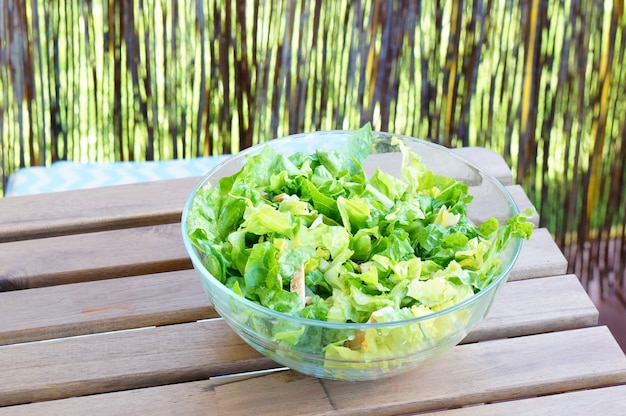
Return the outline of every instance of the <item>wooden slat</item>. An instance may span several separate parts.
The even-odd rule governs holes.
[[[49,287],[13,292],[0,293],[0,314],[3,318],[3,324],[0,328],[0,345],[135,328],[188,322],[217,316],[202,288],[198,278],[193,270]],[[465,342],[523,335],[546,331],[552,331],[596,325],[598,317],[598,312],[575,276],[571,275],[508,282],[496,299],[488,317],[466,338]]]
[[[534,206],[520,185],[514,185],[506,187],[511,195],[517,206],[520,211],[523,212],[529,208],[534,208]],[[537,210],[529,221],[538,226],[539,224],[539,216]]]
[[[18,406],[0,409],[0,416],[28,416],[38,414],[54,414],[72,416],[82,416],[87,408],[90,415],[107,415],[121,413],[127,416],[166,415],[171,412],[188,415],[220,415],[216,411],[225,409],[225,403],[215,409],[213,403],[226,401],[227,389],[215,388],[216,383],[201,381],[125,392],[113,393]],[[554,416],[587,416],[591,415],[620,416],[626,414],[626,385],[616,386],[510,401],[484,405],[480,404],[468,407],[431,413],[419,413],[420,416],[474,416],[531,415]],[[264,402],[257,397],[260,392],[253,390],[241,397],[228,413],[233,416],[242,415],[254,405],[255,415],[294,415],[295,411],[291,413],[280,404],[285,402],[292,403],[294,397],[301,397],[302,408],[311,412],[298,411],[298,415],[336,414],[326,396],[320,382],[313,378],[303,379],[291,371],[273,375],[270,381],[276,384],[289,385],[289,388],[275,388],[272,397]],[[294,377],[298,379],[296,383],[289,383]],[[244,377],[238,383],[245,384]],[[256,384],[256,380],[252,379],[251,384]]]
[[[333,410],[318,378],[306,377],[290,371],[283,371],[268,378],[264,375],[249,377],[236,377],[237,385],[243,388],[249,383],[252,388],[244,394],[237,397],[228,397],[228,379],[219,381],[204,381],[185,383],[82,397],[0,408],[0,416],[30,416],[38,414],[72,416],[83,416],[87,410],[89,415],[98,416],[121,414],[128,416],[160,415],[211,416],[248,416],[252,415],[299,416],[325,414]],[[282,404],[293,405],[295,396],[299,399],[297,408],[290,408]],[[268,382],[260,387],[257,377]],[[230,403],[232,408],[226,409]]]
[[[254,376],[223,378],[90,396],[0,409],[0,416],[36,414],[44,410],[46,414],[80,415],[88,409],[90,415],[119,414],[132,415],[147,414],[223,415],[293,415],[333,414],[352,415],[381,415],[402,414],[472,405],[488,401],[500,401],[586,389],[603,387],[626,382],[626,359],[606,327],[595,327],[577,330],[458,346],[416,370],[382,381],[352,383],[321,380],[301,375],[291,371],[258,374]]]
[[[0,405],[5,400],[19,400],[11,397],[20,397],[24,400],[34,394],[34,400],[49,399],[65,397],[69,390],[55,388],[59,383],[70,386],[73,396],[79,388],[91,389],[86,394],[108,391],[112,378],[120,378],[115,382],[116,388],[135,388],[148,385],[158,380],[157,384],[193,380],[198,374],[187,367],[192,362],[203,375],[227,374],[245,370],[241,361],[247,361],[245,368],[251,370],[269,366],[266,361],[247,347],[245,343],[233,333],[221,318],[190,324],[186,324],[57,340],[8,346],[0,357],[0,366],[8,380],[14,381],[5,387],[0,386]],[[597,318],[597,313],[584,294],[578,293],[567,285],[561,277],[547,279],[546,286],[563,289],[562,298],[568,297],[568,301],[551,300],[550,293],[535,295],[537,306],[522,305],[531,301],[520,302],[514,297],[525,290],[518,288],[534,283],[530,281],[511,283],[512,289],[504,291],[499,301],[501,306],[494,306],[494,311],[470,337],[473,341],[529,334],[571,328],[591,323]],[[577,310],[571,318],[566,314],[576,308],[571,305],[581,298],[588,311],[587,317]],[[36,390],[25,396],[16,396],[15,390],[20,391],[26,389]],[[526,309],[523,313],[513,313],[507,310],[519,306]],[[575,283],[580,291],[580,284],[569,279],[570,283]],[[213,351],[228,352],[214,355]],[[179,379],[172,379],[174,372]],[[133,365],[129,365],[129,361],[134,359]],[[81,388],[74,384],[85,384]],[[25,363],[23,357],[30,357]],[[86,381],[85,374],[91,374]]]
[[[5,198],[0,199],[0,242],[4,242],[124,228],[154,225],[179,221],[186,200],[201,177],[187,178],[78,190]],[[481,148],[455,149],[455,151],[495,175],[504,185],[511,185],[511,173],[501,156],[487,149]],[[518,185],[508,188],[514,197],[520,201],[520,207],[526,207],[530,202]]]
[[[0,290],[22,289],[106,279],[112,278],[185,269],[193,267],[184,248],[179,223],[165,225],[124,229],[86,234],[81,234],[22,241],[0,243]],[[525,241],[519,259],[511,271],[510,280],[561,274],[566,272],[567,262],[546,229],[536,229],[529,241]]]
[[[41,194],[37,195],[9,197],[0,199],[0,242],[12,241],[87,232],[179,222],[182,209],[188,196],[199,181],[199,177],[188,178],[70,191]]]
[[[222,402],[227,400],[219,386],[216,390],[213,382],[201,381],[125,392],[113,393],[18,406],[0,409],[0,416],[28,416],[36,414],[54,414],[72,416],[82,416],[87,408],[90,415],[106,415],[122,413],[127,416],[166,415],[171,412],[188,415],[220,415],[216,412],[225,408],[224,403],[217,409],[212,407],[214,402]],[[559,416],[586,416],[599,414],[605,416],[621,416],[626,414],[626,385],[616,386],[496,403],[428,413],[419,413],[420,416],[474,416],[528,415]],[[290,383],[292,378],[302,378],[291,371],[273,375],[271,382],[288,384],[290,388],[275,388],[271,400],[261,401],[257,396],[260,392],[253,390],[241,397],[228,413],[234,416],[243,414],[254,406],[256,415],[294,415],[279,404],[286,402],[291,403],[294,397],[301,397],[301,408],[311,411],[307,413],[298,410],[298,415],[307,415],[336,414],[328,400],[319,381],[313,378],[307,378],[296,383]],[[238,383],[245,384],[243,378]]]
[[[183,245],[179,223],[64,236],[4,243],[0,244],[0,286],[4,286],[5,290],[30,288],[78,282],[169,271],[191,268],[191,263]]]
[[[550,234],[546,228],[539,228],[534,230],[529,240],[523,242],[520,254],[516,262],[509,275],[509,280],[515,280],[563,274],[567,273],[567,261]]]
[[[453,349],[413,373],[398,376],[386,383],[367,382],[357,383],[323,381],[325,389],[335,408],[350,414],[371,415],[399,414],[450,407],[456,407],[489,401],[495,401],[605,386],[626,382],[626,358],[606,327],[595,327],[583,329],[465,345]]]
[[[103,392],[167,384],[202,379],[213,376],[276,367],[274,362],[262,356],[246,344],[219,318],[200,322],[106,333],[1,347],[0,364],[2,371],[2,382],[0,386],[0,406]]]
[[[512,337],[554,331],[559,331],[597,325],[598,319],[598,311],[575,275],[567,275],[509,282],[502,288],[502,292],[498,294],[487,317],[465,338],[463,342],[472,342],[505,337]]]
[[[421,416],[489,416],[514,415],[575,416],[587,416],[591,415],[614,416],[621,416],[626,415],[626,385],[615,386],[553,395],[474,406],[426,414],[420,413]]]
[[[0,315],[3,323],[0,327],[0,345],[89,334],[109,331],[196,321],[217,316],[206,295],[194,270],[182,271],[64,285],[10,292],[0,293]]]
[[[463,147],[451,149],[453,152],[493,175],[505,186],[512,185],[512,172],[503,157],[494,151],[483,147]]]

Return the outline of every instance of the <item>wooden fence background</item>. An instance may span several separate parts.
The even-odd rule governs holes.
[[[586,279],[602,275],[605,288],[623,288],[626,259],[625,229],[626,213],[626,65],[626,14],[623,0],[335,0],[181,0],[0,0],[0,164],[3,186],[9,174],[20,167],[49,164],[57,160],[95,161],[172,159],[235,152],[256,143],[299,131],[358,127],[369,120],[377,130],[393,131],[431,140],[449,146],[486,145],[503,155],[513,168],[516,182],[521,183],[540,211],[543,226],[547,226],[570,261],[571,270]]]

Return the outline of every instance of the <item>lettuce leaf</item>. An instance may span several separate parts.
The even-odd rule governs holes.
[[[533,214],[532,210],[513,216],[502,226],[494,217],[476,226],[467,217],[467,205],[472,199],[466,184],[431,172],[403,142],[392,139],[389,145],[402,155],[399,178],[377,169],[368,179],[362,166],[373,147],[371,127],[367,125],[354,133],[340,150],[317,150],[312,154],[297,153],[288,157],[278,154],[270,145],[248,159],[240,171],[198,191],[188,217],[189,237],[205,255],[204,261],[208,271],[236,293],[273,310],[309,319],[337,322],[387,322],[428,315],[461,302],[488,286],[501,271],[499,257],[513,238],[530,238],[534,226],[528,220]],[[304,329],[286,325],[266,329],[276,341],[289,346],[297,345],[315,353],[322,351],[329,357],[375,358],[398,352],[399,345],[429,342],[450,332],[463,317],[445,315],[421,323],[413,328],[397,327],[383,335],[367,330],[357,337],[351,332],[328,339],[319,329]],[[306,301],[291,290],[291,281],[303,271]],[[254,316],[243,314],[246,318],[255,326]]]

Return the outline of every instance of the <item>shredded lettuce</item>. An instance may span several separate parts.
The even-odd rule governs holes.
[[[501,272],[499,257],[512,238],[529,238],[534,226],[528,220],[533,211],[517,214],[501,226],[494,217],[476,226],[467,218],[467,204],[473,199],[464,183],[432,172],[400,140],[389,143],[403,155],[399,178],[379,170],[367,177],[362,165],[373,148],[371,127],[367,125],[351,135],[342,150],[318,150],[312,154],[297,153],[290,156],[279,154],[270,145],[248,159],[240,171],[198,191],[188,217],[189,237],[206,255],[205,265],[213,276],[236,293],[273,310],[309,319],[334,322],[389,322],[427,315],[454,305],[484,289]],[[399,327],[382,337],[379,332],[366,331],[355,341],[354,334],[329,340],[313,330],[278,326],[272,329],[274,340],[290,345],[305,344],[322,348],[328,357],[374,358],[385,355],[400,345],[423,342],[443,331],[446,316],[411,329]],[[304,295],[293,292],[292,281],[299,273],[304,273]]]

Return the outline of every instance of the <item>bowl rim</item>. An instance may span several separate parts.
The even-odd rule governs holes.
[[[303,325],[346,330],[353,329],[357,330],[381,328],[388,328],[423,322],[443,316],[472,304],[499,287],[503,279],[507,278],[521,251],[522,239],[518,237],[512,238],[505,250],[513,250],[510,261],[504,265],[499,274],[483,289],[462,301],[438,311],[421,316],[397,321],[365,323],[323,321],[300,317],[268,308],[234,292],[208,272],[198,254],[199,249],[193,243],[189,237],[187,227],[187,221],[188,215],[198,191],[207,184],[208,178],[226,164],[232,162],[234,158],[243,159],[260,151],[263,147],[271,142],[286,142],[313,136],[334,135],[338,134],[347,135],[357,130],[320,130],[312,132],[298,133],[272,139],[268,141],[254,145],[235,154],[211,168],[197,183],[188,197],[183,208],[181,219],[181,228],[184,245],[194,267],[199,274],[201,279],[208,278],[218,290],[227,296],[235,298],[253,310],[277,319],[286,320]],[[472,168],[480,175],[492,181],[503,194],[512,210],[512,215],[519,214],[519,209],[508,189],[492,174],[463,157],[452,152],[444,146],[425,140],[401,134],[371,130],[374,137],[386,136],[409,140],[444,152]],[[213,304],[220,316],[222,314]]]

